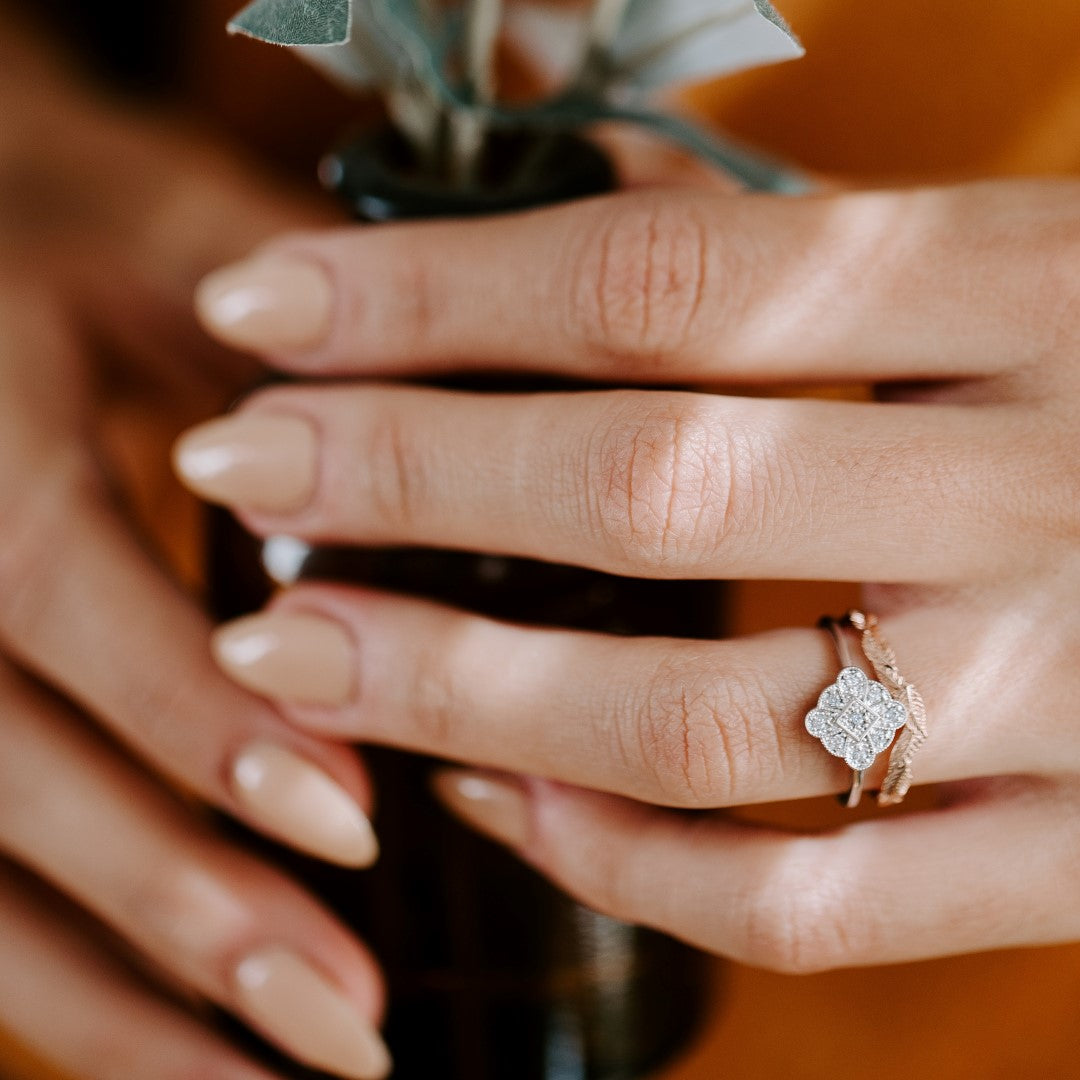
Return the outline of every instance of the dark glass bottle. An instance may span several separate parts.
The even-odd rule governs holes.
[[[329,867],[251,836],[250,840],[292,871],[371,944],[387,974],[391,999],[386,1034],[400,1080],[633,1080],[657,1070],[686,1044],[702,1018],[710,965],[695,951],[656,932],[620,923],[579,906],[502,849],[458,824],[429,795],[430,760],[383,747],[364,751],[379,787],[376,823],[384,853],[375,869],[358,872]],[[498,618],[608,632],[708,637],[718,630],[721,594],[715,583],[635,580],[583,569],[492,555],[415,549],[310,548],[278,539],[276,551],[250,536],[226,512],[215,513],[209,571],[213,608],[224,619],[261,607],[275,586],[268,569],[276,568],[278,584],[302,578],[364,583],[432,598]],[[410,173],[408,151],[392,133],[382,132],[363,138],[324,162],[323,179],[346,199],[358,218],[369,221],[490,214],[596,194],[615,186],[611,166],[599,149],[571,135],[496,137],[475,187],[461,191]],[[439,385],[491,392],[567,388],[564,382],[484,377],[442,380]],[[320,1076],[262,1048],[278,1072],[298,1080]]]

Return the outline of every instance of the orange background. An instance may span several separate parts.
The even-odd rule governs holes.
[[[800,62],[742,75],[694,92],[691,101],[734,133],[824,173],[873,182],[1080,171],[1080,2],[1063,0],[782,0],[780,5],[808,49]],[[796,978],[725,966],[716,1017],[698,1046],[663,1080],[832,1080],[866,1073],[954,1080],[1067,1079],[1080,1077],[1080,945],[958,958],[885,969],[870,969]],[[189,83],[192,103],[258,152],[303,171],[353,111],[284,53],[224,36],[221,23],[239,3],[211,1],[192,11]],[[830,586],[764,585],[740,587],[740,627],[809,623],[822,611],[842,609],[846,598]],[[13,1049],[0,1047],[0,1063],[8,1075],[38,1079],[49,1075]],[[310,123],[311,100],[319,101],[320,123]]]

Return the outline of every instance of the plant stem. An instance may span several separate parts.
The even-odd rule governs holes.
[[[467,19],[466,42],[466,56],[467,74],[474,98],[480,104],[487,104],[495,99],[495,54],[503,17],[503,0],[470,0]]]
[[[503,18],[503,0],[469,0],[467,13],[465,51],[466,74],[473,102],[479,106],[490,105],[496,98],[496,50]],[[456,181],[463,185],[474,183],[487,135],[487,125],[480,112],[465,110],[453,114],[450,118],[451,170]]]
[[[599,92],[605,89],[609,71],[611,49],[626,19],[632,0],[594,0],[576,73],[569,82],[575,91]]]

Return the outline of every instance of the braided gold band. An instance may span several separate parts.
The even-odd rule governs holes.
[[[880,634],[877,617],[853,609],[844,619],[859,634],[864,655],[873,668],[878,680],[888,689],[891,695],[905,706],[909,719],[891,750],[887,774],[877,797],[878,804],[884,806],[900,804],[909,791],[913,780],[912,761],[928,734],[924,703],[920,693],[897,669],[895,655],[892,649]]]

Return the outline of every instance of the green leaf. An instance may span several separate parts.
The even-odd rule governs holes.
[[[254,0],[231,20],[228,27],[231,32],[244,34],[271,43],[288,46],[303,45],[333,45],[348,42],[350,35],[350,0]]]
[[[713,78],[758,65],[796,58],[803,54],[802,47],[772,3],[766,0],[630,0],[625,16],[606,52],[611,82],[649,90],[666,84]]]

